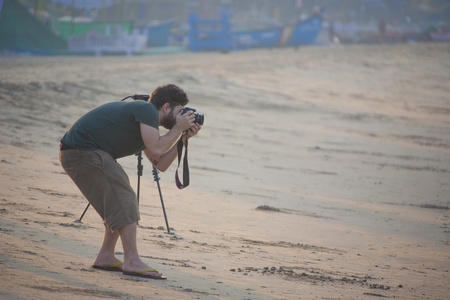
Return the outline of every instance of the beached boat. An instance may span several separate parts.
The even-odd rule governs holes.
[[[322,26],[323,17],[321,13],[316,13],[304,21],[297,23],[275,28],[264,29],[260,30],[236,31],[232,31],[228,15],[224,14],[221,20],[201,20],[194,14],[190,15],[189,49],[194,52],[199,51],[224,51],[239,50],[255,48],[263,48],[280,47],[310,45],[314,43],[321,30]]]
[[[296,46],[309,45],[314,43],[322,28],[322,18],[320,14],[315,14],[304,21],[298,23],[285,26],[278,28],[267,29],[251,31],[234,32],[234,49],[264,48],[277,47]]]
[[[130,30],[124,30],[122,23],[111,27],[110,34],[102,34],[95,30],[89,31],[87,34],[70,36],[68,38],[68,50],[75,52],[94,53],[98,56],[105,54],[124,54],[128,55],[141,54],[148,48],[167,47],[171,29],[176,19],[170,19],[164,22]]]
[[[168,46],[170,36],[172,28],[176,21],[175,17],[157,24],[148,25],[146,29],[147,39],[147,47],[164,47]]]

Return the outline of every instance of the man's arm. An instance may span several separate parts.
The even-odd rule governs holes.
[[[173,135],[177,137],[173,141],[171,132],[173,129],[166,134],[159,138],[166,140],[166,142],[172,141],[170,148],[164,153],[157,158],[150,153],[152,153],[151,148],[148,147],[146,141],[146,148],[144,152],[148,158],[156,168],[162,172],[166,171],[172,163],[176,158],[178,154],[177,149],[177,142],[180,135]],[[150,137],[156,133],[159,137],[159,133],[157,129],[141,123],[141,134],[144,136]],[[201,125],[195,124],[190,128],[188,129],[186,134],[183,140],[188,139],[196,135],[201,128]],[[147,143],[151,143],[150,141]]]
[[[194,124],[194,117],[192,112],[182,115],[178,115],[174,127],[161,137],[158,129],[152,127],[142,123],[140,123],[141,135],[146,147],[144,151],[147,157],[158,170],[163,171],[167,169],[177,156],[177,150],[176,143],[183,132],[187,130],[186,138],[189,138],[197,134],[201,127],[197,124]]]
[[[179,128],[174,128],[166,133],[166,134],[160,137],[159,130],[146,124],[140,123],[140,127],[141,133],[142,138],[146,147],[144,150],[144,152],[148,158],[155,166],[160,159],[162,155],[172,148],[175,143],[178,139],[182,132]]]

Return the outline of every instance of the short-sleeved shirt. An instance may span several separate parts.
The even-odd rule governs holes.
[[[158,129],[158,112],[156,108],[152,103],[143,101],[134,101],[132,102],[111,102],[98,107],[88,112],[75,122],[61,140],[65,144],[78,150],[103,150],[110,154],[115,159],[135,154],[145,149],[145,146],[141,136],[140,122]]]

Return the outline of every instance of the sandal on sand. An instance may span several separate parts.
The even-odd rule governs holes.
[[[122,269],[118,267],[124,264],[122,263],[124,262],[120,262],[115,264],[107,266],[92,265],[93,268],[108,271],[117,271],[122,272]]]
[[[137,272],[123,271],[123,274],[126,275],[141,277],[146,278],[157,279],[164,280],[168,278],[163,276],[158,276],[147,274],[143,274],[147,272],[159,273],[157,270],[153,269],[146,269],[148,270],[144,270]]]

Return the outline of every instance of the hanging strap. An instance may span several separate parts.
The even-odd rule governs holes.
[[[179,189],[183,189],[189,185],[189,178],[188,157],[188,138],[184,144],[183,142],[183,134],[177,144],[178,156],[178,165],[176,170],[175,177],[176,184]],[[180,182],[179,178],[178,171],[181,161],[183,147],[183,143],[184,145],[185,147],[185,151],[183,163],[183,183]]]

